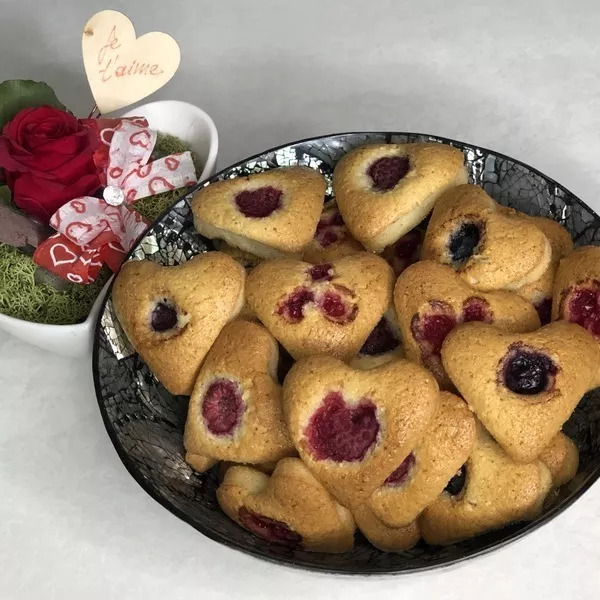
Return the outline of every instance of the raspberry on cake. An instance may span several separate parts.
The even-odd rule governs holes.
[[[364,251],[364,247],[351,236],[334,201],[329,201],[325,205],[317,226],[313,240],[305,247],[302,259],[307,262],[314,263],[323,263]]]
[[[294,358],[316,354],[328,354],[349,360],[357,353],[390,304],[393,281],[393,271],[382,258],[363,252],[326,263],[317,265],[291,259],[276,259],[258,265],[248,276],[246,287],[246,296],[250,307],[270,331]]]
[[[454,481],[424,511],[419,520],[422,536],[427,543],[434,545],[448,545],[518,521],[533,520],[541,513],[544,499],[550,490],[552,481],[548,468],[540,461],[522,464],[511,459],[479,424],[477,444]]]
[[[450,333],[444,342],[441,353],[443,364],[452,381],[485,427],[513,460],[528,462],[536,459],[559,432],[584,394],[589,390],[596,376],[600,359],[600,349],[591,336],[580,326],[559,320],[530,333],[510,333],[501,331],[489,324],[473,322],[459,326]]]
[[[419,366],[404,360],[393,361],[368,371],[355,370],[335,358],[324,356],[315,356],[298,361],[287,375],[284,384],[284,414],[292,440],[301,458],[315,476],[343,506],[354,508],[366,502],[371,495],[399,465],[416,445],[432,419],[438,407],[438,387],[431,375]]]
[[[395,359],[404,357],[404,353],[401,342],[401,337],[394,309],[390,308],[384,314],[367,338],[357,355],[350,363],[353,368],[360,369],[370,369]]]
[[[199,233],[211,239],[220,239],[237,248],[263,258],[298,255],[312,241],[321,213],[327,183],[320,172],[307,167],[283,167],[246,176],[214,182],[197,191],[192,201],[195,228]]]
[[[353,546],[355,526],[351,513],[337,503],[298,458],[285,458],[278,462],[270,477],[256,469],[246,466],[232,466],[226,471],[223,481],[217,491],[217,499],[224,512],[233,520],[252,533],[274,544],[294,549],[318,552],[339,553],[351,550]]]
[[[539,318],[532,304],[516,294],[507,291],[479,292],[471,287],[449,266],[430,261],[421,261],[407,268],[397,280],[394,293],[394,300],[405,351],[408,358],[420,363],[433,372],[442,388],[451,389],[452,385],[443,367],[441,359],[441,348],[446,337],[458,324],[475,321],[488,322],[500,329],[513,332],[533,331],[540,326]]]
[[[201,368],[190,400],[184,438],[184,445],[188,454],[196,455],[215,460],[224,460],[242,463],[263,463],[272,462],[295,453],[283,420],[281,388],[277,382],[278,348],[276,341],[263,326],[255,323],[237,320],[225,326],[210,350]],[[195,469],[197,464],[190,463]]]
[[[422,258],[450,265],[473,288],[481,291],[506,290],[514,291],[539,280],[551,264],[552,254],[551,244],[537,222],[501,207],[478,186],[468,184],[455,187],[442,194],[435,206],[428,225],[422,249]]]
[[[236,317],[243,305],[245,273],[244,269],[230,257],[218,252],[208,252],[197,256],[178,266],[163,267],[149,260],[126,262],[115,280],[112,294],[113,306],[122,327],[132,345],[166,389],[174,394],[190,394],[201,365],[212,344],[226,323]]]
[[[346,224],[355,238],[371,251],[380,252],[398,240],[426,218],[442,192],[456,185],[466,183],[468,179],[462,152],[450,146],[433,143],[409,143],[405,144],[378,144],[362,146],[347,153],[337,164],[334,172],[333,183],[335,197]]]

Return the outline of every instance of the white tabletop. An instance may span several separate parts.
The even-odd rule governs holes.
[[[221,137],[220,166],[266,148],[295,139],[344,130],[400,130],[433,133],[479,144],[521,159],[554,177],[598,210],[600,93],[598,28],[600,24],[600,5],[594,0],[505,0],[501,1],[393,0],[212,1],[111,0],[107,7],[125,10],[141,33],[158,28],[176,36],[182,48],[180,73],[155,98],[173,98],[197,103],[214,117]],[[526,599],[598,598],[600,587],[600,482],[553,522],[505,549],[448,570],[409,576],[346,579],[275,567],[208,540],[153,501],[126,472],[106,435],[95,400],[89,361],[57,358],[0,333],[0,540],[0,599],[13,600],[46,598],[100,600],[212,598],[363,598]],[[46,79],[73,111],[86,115],[93,103],[86,86],[80,55],[80,32],[88,17],[104,5],[89,1],[0,0],[0,78]]]

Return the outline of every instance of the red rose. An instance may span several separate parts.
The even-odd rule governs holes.
[[[99,143],[97,137],[75,117],[64,111],[47,106],[36,108],[28,108],[21,111],[4,126],[0,140],[0,168],[4,168],[6,181],[12,192],[15,204],[26,213],[47,223],[54,212],[68,201],[78,197],[95,193],[100,186],[98,170],[93,160],[93,154]]]

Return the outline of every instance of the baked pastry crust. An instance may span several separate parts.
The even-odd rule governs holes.
[[[235,318],[242,308],[244,297],[245,270],[229,256],[218,252],[209,252],[201,254],[178,266],[164,267],[151,261],[129,261],[124,264],[115,281],[112,293],[113,306],[119,321],[131,344],[165,388],[173,394],[190,395],[200,367],[211,346],[226,323]],[[158,333],[150,327],[151,314],[157,302],[165,298],[180,310],[181,326],[172,332]]]
[[[211,239],[222,239],[231,245],[262,258],[270,258],[300,254],[313,238],[321,213],[326,186],[325,180],[319,172],[311,168],[298,166],[277,168],[247,176],[215,182],[198,190],[191,201],[195,227],[199,233]],[[265,217],[246,216],[235,203],[238,195],[245,192],[254,192],[262,188],[271,188],[277,192],[282,192],[278,208]]]
[[[412,229],[425,218],[432,209],[440,194],[450,187],[467,182],[468,177],[464,164],[464,157],[461,151],[450,146],[434,143],[412,143],[406,144],[377,144],[361,146],[347,153],[337,164],[334,171],[333,184],[336,200],[346,223],[355,238],[371,251],[380,252]],[[385,157],[407,157],[410,167],[405,176],[391,189],[380,191],[375,188],[368,172],[373,163]]]

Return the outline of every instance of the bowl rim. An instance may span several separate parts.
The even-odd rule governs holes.
[[[186,513],[156,491],[136,468],[117,437],[103,402],[98,365],[99,353],[99,340],[103,314],[112,292],[112,287],[116,278],[113,278],[103,299],[94,329],[92,361],[92,372],[96,397],[103,422],[108,435],[123,465],[136,482],[156,501],[174,515],[211,540],[224,546],[273,564],[310,572],[332,574],[338,576],[381,576],[408,575],[447,568],[475,558],[490,554],[513,543],[545,525],[574,504],[600,477],[600,463],[591,471],[578,489],[559,505],[555,505],[534,521],[523,523],[519,529],[510,533],[502,540],[489,542],[481,547],[466,551],[460,556],[432,561],[425,565],[388,568],[375,566],[369,569],[361,568],[351,571],[343,571],[320,564],[306,565],[286,556],[275,558],[233,539],[225,539],[202,524],[193,521]],[[471,146],[521,165],[548,181],[575,198],[600,222],[600,216],[577,196],[555,180],[528,164],[504,154],[475,144],[441,136],[416,132],[384,131],[349,131],[305,138],[275,146],[227,166],[212,176],[204,179],[180,197],[178,201],[199,189],[206,183],[217,178],[226,171],[238,167],[259,157],[289,146],[332,137],[352,135],[384,135],[387,139],[397,135],[429,137],[447,144],[456,143],[465,146]],[[161,220],[171,211],[171,206],[158,216],[139,239],[141,239]],[[125,260],[129,260],[135,251],[137,243],[127,256]]]
[[[69,328],[75,331],[88,329],[95,321],[98,314],[104,310],[104,305],[98,300],[107,294],[110,281],[116,274],[112,274],[110,279],[101,289],[90,310],[86,319],[78,323],[68,324],[57,324],[39,323],[0,313],[0,321],[11,324],[17,327],[35,327],[42,335],[42,330],[45,335],[56,333],[59,331],[64,332]],[[159,100],[142,104],[131,110],[125,112],[119,117],[135,116],[135,110],[145,106],[164,104],[178,105],[190,107],[201,116],[208,126],[210,133],[210,143],[206,161],[198,181],[201,182],[209,178],[211,172],[215,168],[219,145],[218,131],[214,122],[208,113],[199,107],[189,102],[177,100]],[[165,212],[161,213],[157,219],[151,223],[140,237],[140,240],[158,219],[162,218],[170,209],[170,206]],[[173,204],[177,203],[188,191],[177,197]],[[197,182],[192,189],[197,189]],[[128,254],[124,262],[130,258]]]

